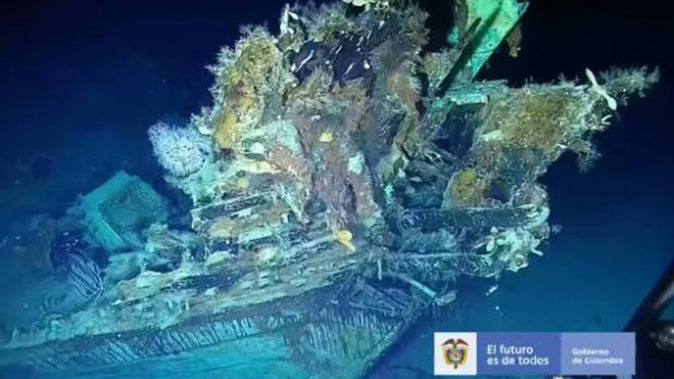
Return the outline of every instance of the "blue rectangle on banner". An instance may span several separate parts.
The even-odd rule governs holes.
[[[478,333],[477,338],[478,354],[477,371],[478,375],[526,376],[531,375],[556,375],[561,371],[560,352],[560,334],[552,333]]]
[[[636,343],[634,333],[478,333],[436,332],[434,336],[434,374],[442,376],[469,376],[473,375],[516,376],[572,376],[576,375],[589,376],[599,375],[618,376],[630,376],[635,374],[636,356]]]
[[[635,375],[636,351],[635,333],[562,333],[561,342],[562,375],[607,375],[626,376]]]

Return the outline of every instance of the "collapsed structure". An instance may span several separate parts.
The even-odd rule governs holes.
[[[476,81],[476,74],[502,41],[508,41],[512,55],[518,53],[519,21],[527,6],[514,0],[456,0],[451,45],[439,51],[427,51],[426,13],[415,5],[397,1],[357,0],[323,6],[297,6],[284,8],[277,37],[262,28],[248,28],[233,49],[224,48],[211,70],[215,76],[212,105],[193,117],[188,130],[158,123],[151,131],[152,142],[169,181],[193,201],[189,229],[180,230],[168,221],[168,203],[138,179],[122,173],[85,198],[78,209],[83,230],[90,245],[105,248],[106,264],[95,263],[84,247],[66,263],[80,306],[47,311],[33,331],[14,330],[3,346],[0,365],[26,366],[38,371],[93,378],[110,375],[120,368],[164,373],[178,371],[191,378],[213,369],[225,377],[306,378],[314,377],[357,378],[429,307],[447,306],[458,296],[451,284],[460,276],[490,278],[525,268],[550,234],[548,196],[537,180],[565,151],[575,152],[584,168],[597,156],[590,138],[607,127],[612,114],[631,95],[640,94],[657,80],[657,73],[644,70],[613,70],[597,78],[587,69],[587,80],[511,88],[503,81]]]

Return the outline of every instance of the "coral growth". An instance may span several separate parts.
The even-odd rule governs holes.
[[[223,94],[227,100],[221,108],[216,124],[214,137],[216,144],[220,149],[236,151],[243,135],[261,121],[264,107],[270,106],[268,96],[277,96],[276,91],[281,90],[285,80],[281,53],[275,43],[274,39],[263,29],[257,28],[246,32],[247,36],[238,43],[235,51],[221,54],[219,65],[211,69],[217,75],[216,82],[217,93]]]
[[[526,90],[511,92],[504,101],[494,101],[492,106],[488,108],[484,133],[487,137],[498,130],[500,143],[518,148],[536,150],[546,154],[552,153],[557,149],[559,144],[566,142],[565,137],[572,131],[574,121],[583,114],[581,112],[586,108],[584,94],[580,91],[572,87],[545,88],[540,86],[533,86]],[[531,96],[531,92],[535,92],[537,96]]]
[[[485,198],[485,191],[483,182],[481,181],[475,168],[465,168],[457,173],[451,182],[450,187],[452,205],[457,206],[474,206],[481,205]]]
[[[81,301],[85,302],[90,300],[95,301],[103,293],[103,281],[100,268],[96,262],[83,252],[68,255],[67,267],[67,280],[75,294],[78,296]]]
[[[197,130],[191,128],[175,127],[162,122],[158,122],[150,127],[148,131],[149,139],[152,145],[154,154],[162,167],[167,170],[169,174],[179,177],[187,176],[196,172],[204,166],[210,157],[211,149],[209,141],[199,134]]]

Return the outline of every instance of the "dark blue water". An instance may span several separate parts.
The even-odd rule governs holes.
[[[661,66],[662,80],[646,99],[638,99],[620,113],[620,119],[597,140],[603,157],[588,174],[578,174],[573,159],[566,157],[554,164],[543,178],[552,199],[552,223],[564,227],[561,233],[552,236],[544,257],[533,259],[529,268],[515,275],[505,275],[495,293],[485,296],[491,281],[463,283],[455,311],[430,318],[407,334],[376,369],[373,378],[395,366],[399,377],[422,378],[430,372],[433,330],[504,331],[620,331],[667,262],[673,258],[674,164],[672,112],[674,108],[671,45],[674,32],[666,10],[632,4],[619,7],[605,1],[566,1],[563,5],[534,3],[525,19],[522,56],[514,61],[503,54],[492,61],[483,76],[488,79],[507,78],[516,85],[530,78],[539,82],[555,79],[560,72],[570,77],[581,76],[586,66],[598,71],[614,66]],[[159,119],[184,119],[208,102],[211,76],[203,67],[214,62],[219,46],[235,42],[241,24],[266,23],[275,31],[281,1],[248,0],[244,2],[222,1],[75,1],[59,2],[18,1],[0,6],[0,240],[10,235],[12,222],[30,214],[59,211],[79,193],[88,192],[120,168],[139,175],[166,194],[170,190],[164,183],[146,137],[147,127]],[[0,269],[0,293],[16,291],[18,283]],[[433,14],[432,23],[442,24],[442,15]]]

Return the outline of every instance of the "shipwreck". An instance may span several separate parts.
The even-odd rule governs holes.
[[[140,178],[122,171],[83,198],[65,214],[70,223],[44,217],[35,220],[24,245],[10,247],[32,255],[57,283],[44,295],[39,314],[30,327],[3,326],[0,337],[0,368],[24,369],[51,377],[85,378],[138,377],[297,378],[360,378],[419,317],[436,307],[450,307],[462,297],[452,285],[458,277],[495,278],[524,269],[537,257],[550,234],[548,193],[537,181],[563,153],[576,153],[581,169],[587,169],[598,156],[591,137],[609,127],[612,115],[633,95],[640,95],[657,81],[657,72],[646,69],[614,69],[601,74],[586,70],[580,79],[510,88],[505,81],[480,81],[478,73],[497,48],[516,55],[527,3],[514,0],[456,0],[447,45],[433,52],[428,46],[427,13],[412,1],[352,0],[322,6],[302,5],[284,7],[276,35],[261,27],[246,27],[236,46],[223,48],[211,70],[215,78],[211,104],[192,117],[189,125],[155,124],[148,133],[159,162],[166,169],[166,180],[189,198],[190,209],[181,212]]]

